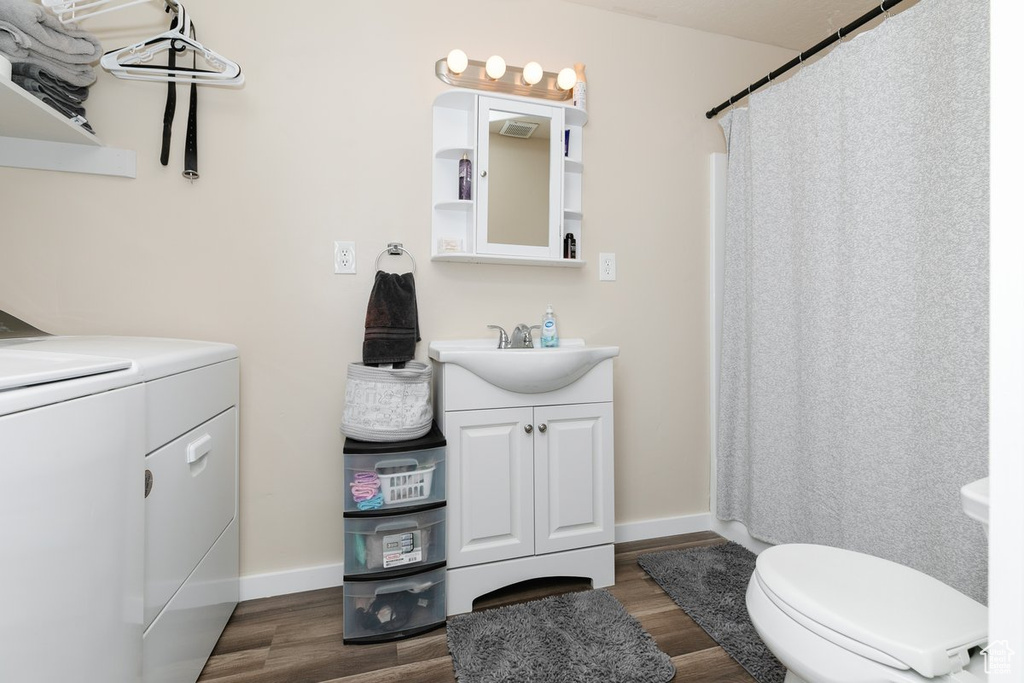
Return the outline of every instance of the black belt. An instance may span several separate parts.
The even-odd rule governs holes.
[[[198,166],[197,123],[197,86],[194,81],[191,85],[184,157],[183,177],[193,181],[199,179]],[[163,123],[162,143],[160,161],[162,165],[168,165],[172,127],[176,106],[176,81],[169,81]],[[176,64],[176,49],[172,41],[168,55],[168,70],[173,71]],[[176,28],[178,19],[173,17],[170,26],[171,31]],[[195,37],[193,28],[191,37]]]

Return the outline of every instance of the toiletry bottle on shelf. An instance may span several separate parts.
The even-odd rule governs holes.
[[[576,74],[576,83],[573,89],[573,102],[574,106],[585,111],[587,108],[587,85],[585,73],[585,65],[581,63],[575,63],[574,67]]]
[[[563,243],[563,258],[568,259],[576,259],[576,242],[573,233],[566,233]]]
[[[463,200],[468,200],[472,199],[472,163],[466,154],[463,154],[462,158],[459,163],[459,172],[458,199]]]
[[[557,329],[557,321],[551,305],[549,303],[542,321],[541,338],[541,348],[554,348],[559,346],[559,341]]]

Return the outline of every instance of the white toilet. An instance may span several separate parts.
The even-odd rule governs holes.
[[[988,608],[934,578],[913,569],[866,554],[821,545],[789,544],[770,547],[759,555],[745,597],[752,624],[768,647],[787,668],[786,683],[886,683],[967,682],[986,681],[983,658],[971,649],[987,645]],[[975,514],[971,514],[984,523],[988,521]]]

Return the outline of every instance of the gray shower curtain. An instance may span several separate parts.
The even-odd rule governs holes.
[[[789,79],[751,97],[748,108],[735,110],[722,119],[729,149],[718,439],[718,517],[743,522],[753,536],[771,543],[811,542],[868,552],[922,570],[980,600],[985,600],[987,564],[984,531],[960,511],[959,486],[987,475],[988,223],[988,8],[983,0],[925,0],[844,44]]]

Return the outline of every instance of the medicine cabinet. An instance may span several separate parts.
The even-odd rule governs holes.
[[[582,131],[587,119],[585,112],[574,107],[522,97],[492,95],[463,90],[446,91],[435,100],[433,112],[433,173],[432,260],[575,267],[582,267]],[[464,157],[471,163],[471,185],[469,198],[459,199],[460,162]],[[574,255],[566,254],[566,235],[574,241]]]

